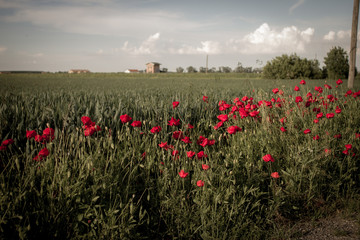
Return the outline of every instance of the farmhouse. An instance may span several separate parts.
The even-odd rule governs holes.
[[[127,73],[140,73],[140,71],[136,69],[128,69],[123,72]]]
[[[146,73],[160,73],[160,65],[162,64],[155,62],[150,62],[146,64]]]
[[[69,73],[79,73],[77,74],[82,73],[90,73],[90,71],[86,69],[72,69],[67,72]]]

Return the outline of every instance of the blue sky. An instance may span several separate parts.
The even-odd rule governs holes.
[[[353,0],[217,0],[184,0],[180,1],[166,0],[41,0],[0,0],[0,70],[24,70],[65,71],[75,68],[88,69],[94,72],[121,72],[129,68],[145,69],[145,64],[151,61],[160,62],[162,67],[174,72],[177,67],[193,66],[197,68],[206,65],[206,55],[209,55],[209,67],[228,66],[234,69],[240,61],[243,66],[260,67],[278,55],[295,53],[302,57],[319,60],[322,65],[327,52],[334,46],[340,46],[349,51]]]

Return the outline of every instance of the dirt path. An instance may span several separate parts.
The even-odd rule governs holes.
[[[323,239],[330,240],[348,240],[353,239],[360,240],[360,220],[359,216],[354,214],[349,216],[345,216],[340,213],[336,213],[330,217],[311,222],[301,222],[297,223],[292,227],[290,239],[309,240],[319,240]]]

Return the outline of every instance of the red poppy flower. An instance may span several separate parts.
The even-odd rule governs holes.
[[[271,91],[275,94],[277,94],[279,91],[279,89],[277,88],[275,88]]]
[[[349,151],[347,149],[342,152],[344,153],[342,154],[349,155]]]
[[[301,89],[297,86],[295,86],[294,91],[299,91]]]
[[[91,117],[86,116],[82,116],[84,117],[81,117],[81,122],[82,120],[83,125],[87,125],[90,126],[92,122],[90,118]]]
[[[43,148],[42,151],[41,149],[38,155],[42,156],[43,157],[47,157],[49,154],[49,152],[47,148]]]
[[[301,80],[300,83],[301,85],[305,85],[306,84],[305,80]]]
[[[4,151],[8,148],[5,146],[1,145],[0,147],[0,151]]]
[[[136,127],[141,127],[142,124],[141,121],[133,121],[131,125],[131,126]]]
[[[208,140],[208,144],[206,145],[210,146],[215,144],[215,139],[210,139],[212,140]]]
[[[34,138],[37,134],[35,130],[29,130],[31,131],[26,130],[26,137],[29,139]]]
[[[313,140],[319,140],[321,138],[319,137],[321,136],[317,135],[313,137]]]
[[[243,108],[241,108],[240,110],[239,108],[239,113],[242,119],[247,117],[249,114],[247,110]]]
[[[54,129],[50,128],[45,128],[47,129],[43,130],[43,135],[52,136],[54,136]]]
[[[12,139],[7,139],[3,141],[1,145],[3,146],[7,146],[14,143],[14,140]]]
[[[231,107],[233,105],[229,104],[223,103],[225,104],[223,104],[219,107],[219,111],[224,111]]]
[[[352,144],[346,144],[345,146],[346,150],[350,150],[352,148]]]
[[[195,127],[193,125],[189,124],[188,124],[187,128],[189,129],[193,129]]]
[[[183,137],[183,132],[181,131],[174,131],[172,135],[173,138],[177,140],[183,139],[184,135]]]
[[[223,123],[225,123],[221,121],[217,123],[214,127],[215,131],[216,130],[222,126],[223,126]]]
[[[339,85],[343,83],[344,82],[340,79],[339,78],[336,82],[337,85]]]
[[[278,172],[273,172],[272,174],[271,172],[271,177],[274,178],[280,178],[280,176]]]
[[[279,120],[283,125],[286,121],[286,117],[284,117]]]
[[[168,121],[168,125],[171,126],[178,126],[180,124],[180,120],[178,119],[176,119],[173,117],[172,116],[170,121]]]
[[[322,118],[323,117],[323,113],[321,112],[317,114],[316,117],[318,118]]]
[[[43,142],[43,138],[42,135],[37,135],[34,137],[36,142]]]
[[[236,126],[231,126],[227,128],[227,132],[230,134],[234,134],[238,132],[238,131],[242,131],[242,129],[240,127]]]
[[[343,138],[342,137],[342,135],[341,134],[338,134],[334,135],[334,138],[339,139]]]
[[[173,156],[177,156],[179,153],[179,151],[177,150],[173,150],[172,155]]]
[[[319,119],[314,119],[313,122],[315,123],[319,123]]]
[[[40,161],[45,157],[47,157],[49,154],[49,152],[47,148],[43,148],[42,151],[41,149],[37,156],[33,158],[33,160]]]
[[[92,136],[96,131],[97,130],[93,127],[89,127],[84,130],[84,135],[87,136]]]
[[[334,113],[327,113],[326,116],[328,119],[333,118],[334,117]]]
[[[249,115],[252,117],[256,117],[259,113],[259,111],[251,111],[253,112],[249,112]]]
[[[200,159],[208,157],[208,155],[203,152],[205,151],[199,151],[201,152],[197,153],[197,158]]]
[[[331,150],[329,149],[324,149],[325,153],[326,154],[330,154]]]
[[[179,102],[177,101],[175,101],[171,104],[173,105],[173,109],[175,109],[179,104]]]
[[[160,147],[161,148],[167,148],[168,144],[167,146],[167,142],[160,142],[162,143],[158,144]]]
[[[121,122],[124,123],[130,122],[132,119],[131,117],[126,114],[122,115],[120,117]]]
[[[283,132],[284,132],[288,131],[283,127],[282,127],[279,129]]]
[[[244,96],[241,100],[244,102],[248,101],[250,99],[246,96]]]
[[[330,85],[326,84],[323,86],[328,89],[332,89],[332,87]]]
[[[202,100],[207,103],[208,103],[208,97],[207,96],[203,96]]]
[[[224,114],[220,115],[218,115],[217,118],[221,121],[223,122],[228,121],[228,115]]]
[[[202,169],[206,171],[207,170],[211,167],[208,166],[210,165],[202,164]]]
[[[179,173],[178,173],[181,178],[183,178],[187,177],[189,173],[184,171],[183,168],[182,171],[181,169]]]
[[[295,101],[296,103],[303,102],[303,100],[301,96],[297,96],[295,99]]]
[[[203,187],[204,185],[204,181],[200,180],[197,181],[197,186],[199,187]]]
[[[340,114],[342,111],[341,107],[340,109],[339,106],[337,106],[335,112],[338,114]]]
[[[305,131],[304,129],[304,134],[308,134],[312,132],[311,131],[310,129],[306,129]]]
[[[193,158],[191,157],[195,156],[196,153],[192,151],[188,151],[187,153],[187,157],[189,158]]]
[[[180,140],[184,142],[184,143],[191,144],[192,142],[188,136],[186,136],[182,139]]]
[[[360,133],[355,133],[355,139],[360,138]]]
[[[207,146],[209,142],[209,140],[208,139],[201,136],[200,135],[201,141],[200,139],[197,141],[198,145],[202,146],[203,147]]]
[[[274,162],[274,159],[271,154],[266,154],[266,155],[262,157],[265,162],[270,162],[268,161]]]
[[[346,92],[345,96],[347,97],[348,95],[352,95],[353,93],[351,89],[350,89]]]
[[[154,134],[156,133],[158,133],[162,130],[161,126],[156,126],[154,127],[149,131]]]

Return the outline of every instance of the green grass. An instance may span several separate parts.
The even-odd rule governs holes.
[[[1,152],[0,237],[5,238],[35,239],[41,237],[56,239],[236,239],[248,238],[259,239],[269,238],[276,230],[278,218],[292,220],[323,213],[319,207],[356,196],[360,189],[359,151],[360,141],[354,133],[360,133],[359,97],[344,97],[346,82],[337,89],[335,81],[327,81],[334,89],[324,91],[310,107],[305,107],[304,102],[296,105],[294,96],[302,96],[306,101],[306,94],[317,86],[324,86],[324,80],[308,80],[306,85],[299,85],[299,80],[267,80],[258,78],[244,79],[235,74],[165,74],[145,75],[107,74],[88,74],[80,75],[62,74],[22,75],[0,75],[1,92],[0,115],[0,140],[13,139],[14,143]],[[261,100],[278,99],[271,91],[275,86],[284,91],[282,108],[259,107],[259,118],[230,119],[222,128],[215,130],[218,115],[229,113],[231,109],[221,112],[217,103],[222,100],[232,104],[235,97],[254,97],[254,104]],[[48,126],[55,130],[53,141],[44,145],[26,137],[26,130],[36,130],[40,135]],[[89,116],[102,130],[85,138],[81,116]],[[318,124],[312,123],[316,116],[312,108],[320,108],[323,113],[334,112],[338,105],[343,111],[331,119],[322,118]],[[131,122],[124,124],[118,118],[125,113],[142,123],[141,129],[132,127]],[[188,145],[172,137],[172,132],[180,130],[193,141]],[[187,158],[186,152],[193,151],[197,153],[203,150],[209,157],[200,160]],[[51,154],[41,161],[32,160],[45,145]],[[215,145],[203,147],[196,143],[200,136],[215,140]],[[179,151],[179,157],[172,156],[172,151],[159,148],[160,142],[166,142]],[[327,101],[327,94],[334,94],[339,99],[325,108],[321,100]],[[226,126],[238,125],[243,130],[233,135],[226,133]],[[171,117],[181,120],[180,126],[167,126]],[[271,154],[276,161],[266,163],[261,158],[266,154]],[[279,119],[286,117],[286,134],[280,131],[281,124]],[[346,144],[352,144],[351,155],[342,154]],[[161,126],[162,130],[159,134],[151,134],[150,129],[155,126]],[[178,173],[182,169],[190,174],[185,178],[181,178]],[[172,101],[179,101],[180,105],[176,109],[172,108]],[[271,178],[271,172],[279,172],[280,178]],[[203,188],[196,185],[198,180],[204,180]],[[295,84],[301,88],[301,92],[293,92]],[[210,165],[210,170],[202,170],[202,164]],[[311,134],[304,135],[303,131],[309,127]],[[202,100],[203,95],[208,96],[208,104]],[[312,140],[315,135],[321,136],[318,141]],[[194,129],[186,129],[189,123],[193,125]],[[343,138],[333,138],[337,134],[341,134]],[[327,155],[323,149],[332,149]],[[358,80],[354,89],[359,90]]]

